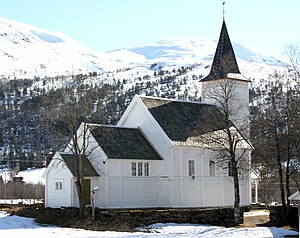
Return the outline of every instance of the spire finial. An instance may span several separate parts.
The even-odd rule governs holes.
[[[225,21],[225,1],[223,1],[222,5],[223,3],[223,21]]]

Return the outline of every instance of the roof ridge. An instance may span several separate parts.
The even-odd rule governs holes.
[[[138,95],[139,98],[142,98],[151,99],[165,101],[177,102],[188,103],[195,104],[206,105],[210,105],[214,106],[214,105],[203,102],[193,101],[186,100],[174,99],[164,98],[158,97],[148,96]]]
[[[138,129],[138,127],[123,126],[113,125],[99,124],[89,123],[88,126],[95,127],[106,127],[113,128],[128,129]]]

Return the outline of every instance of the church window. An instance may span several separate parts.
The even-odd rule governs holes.
[[[136,163],[132,163],[132,176],[136,176]]]
[[[132,176],[149,176],[149,163],[144,163],[140,162],[136,163],[137,162],[133,162],[131,163],[132,171]]]
[[[62,180],[59,180],[55,181],[55,190],[60,191],[64,190],[63,189],[63,181]]]
[[[213,176],[211,177],[215,176],[215,161],[210,160],[209,163],[209,176]]]
[[[195,176],[195,161],[193,160],[189,160],[188,163],[188,172],[189,176]]]

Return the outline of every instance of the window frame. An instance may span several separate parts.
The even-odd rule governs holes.
[[[188,160],[188,176],[191,177],[195,177],[195,160]]]
[[[137,176],[141,177],[142,175],[143,177],[143,163],[141,162],[136,163],[138,164],[137,169]]]
[[[150,163],[146,162],[144,164],[144,176],[148,177],[149,175],[149,164]]]
[[[132,162],[131,165],[131,176],[132,176],[136,177],[137,175],[137,171],[136,162]]]
[[[216,175],[216,169],[215,165],[216,165],[215,161],[211,160],[209,160],[209,176],[211,177],[215,177]]]
[[[149,162],[131,162],[131,176],[136,177],[149,177],[150,172],[150,166]]]
[[[54,180],[54,189],[55,191],[59,191],[59,192],[64,190],[64,185],[63,180]]]

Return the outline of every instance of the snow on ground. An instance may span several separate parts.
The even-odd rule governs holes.
[[[268,212],[270,211],[264,210],[256,210],[258,211],[254,211],[244,212],[244,217],[255,216],[263,216],[271,214]]]
[[[41,199],[0,199],[0,204],[20,204],[31,205],[41,203],[43,203],[43,200]]]
[[[19,172],[17,176],[22,177],[24,182],[33,184],[37,184],[42,183],[40,184],[45,184],[44,178],[41,177],[46,169],[47,168],[40,168],[36,169],[29,169],[22,171]]]
[[[279,238],[288,235],[298,235],[297,232],[279,228],[268,228],[264,227],[254,228],[226,228],[215,226],[204,225],[184,224],[167,223],[167,224],[158,223],[150,226],[146,229],[147,233],[142,233],[143,229],[138,229],[138,231],[133,233],[123,232],[107,232],[89,231],[80,229],[68,228],[63,228],[52,226],[45,226],[37,225],[34,221],[34,219],[15,216],[9,216],[5,213],[0,211],[0,237],[13,237],[32,238],[33,236],[47,238],[52,238],[56,237],[65,238],[69,237],[76,238],[94,238],[98,237],[107,238],[117,237],[134,238],[138,237],[141,238],[148,238],[153,237],[162,238],[185,237],[183,238],[192,237],[227,237],[233,238],[235,237],[239,238],[248,237],[262,238],[273,237]]]

